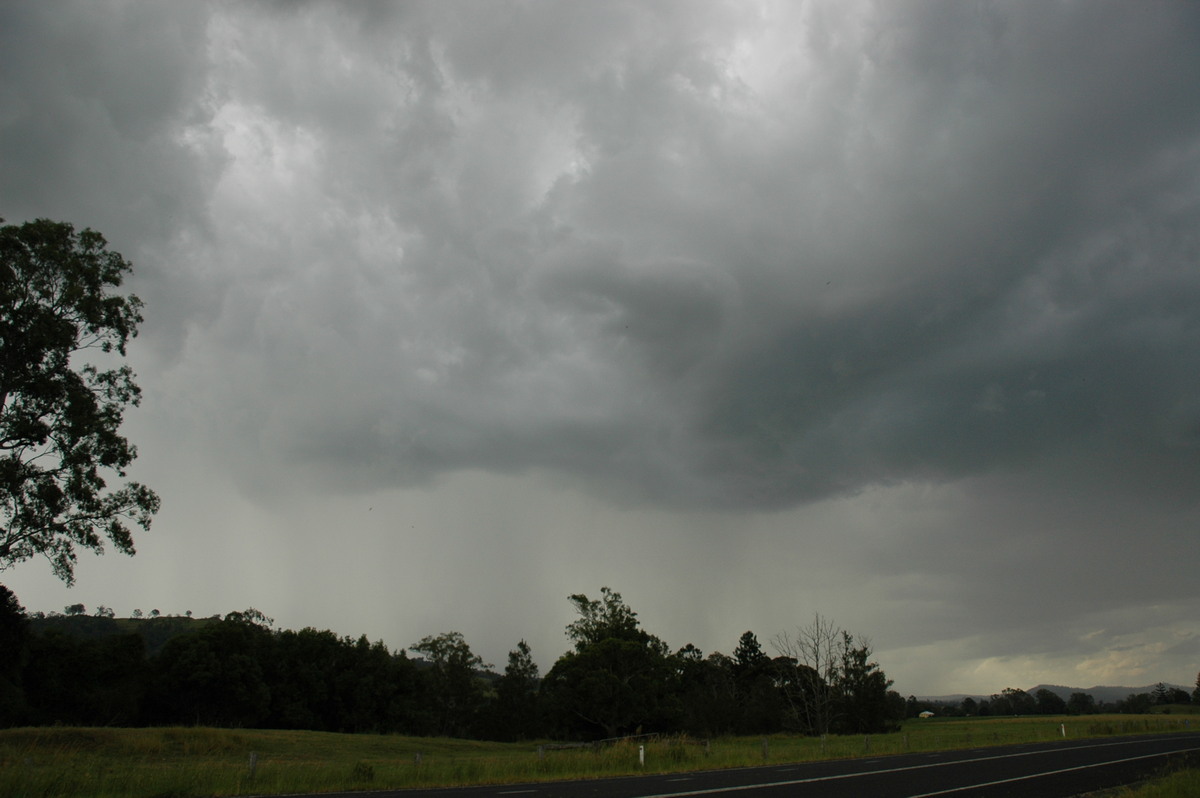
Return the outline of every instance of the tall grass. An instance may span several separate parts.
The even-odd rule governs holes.
[[[1173,766],[1169,766],[1166,773],[1144,783],[1114,791],[1108,795],[1112,798],[1193,798],[1200,795],[1200,756],[1192,754],[1184,757]]]
[[[1112,794],[1112,798],[1193,798],[1200,795],[1200,769],[1186,769],[1154,780],[1148,783],[1134,787],[1126,788]]]
[[[1191,729],[1190,719],[1159,716],[1097,716],[1082,718],[954,719],[907,722],[900,732],[886,735],[809,738],[783,735],[696,740],[685,737],[625,741],[602,746],[561,750],[535,743],[510,744],[395,736],[194,728],[127,729],[51,728],[0,730],[0,795],[16,798],[65,798],[84,795],[104,798],[176,798],[444,786],[606,777],[643,772],[671,772],[866,756],[1043,741],[1070,738]]]

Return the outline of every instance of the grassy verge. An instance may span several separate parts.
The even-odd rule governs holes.
[[[1185,769],[1152,781],[1146,784],[1124,789],[1111,793],[1111,798],[1193,798],[1200,795],[1200,769]]]
[[[1169,767],[1168,771],[1160,776],[1137,785],[1103,792],[1095,795],[1094,798],[1193,798],[1200,795],[1200,757],[1191,754],[1181,762]]]
[[[97,798],[171,798],[380,789],[549,780],[748,766],[769,762],[794,762],[1054,740],[1077,738],[1191,729],[1191,719],[1156,715],[910,721],[896,734],[819,739],[788,736],[725,738],[705,742],[682,738],[624,742],[593,749],[540,750],[536,743],[509,744],[394,736],[193,728],[124,729],[50,728],[0,730],[0,795],[16,798],[64,798],[87,795]],[[644,769],[638,764],[641,745],[645,756]]]

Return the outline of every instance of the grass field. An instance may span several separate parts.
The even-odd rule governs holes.
[[[171,798],[416,787],[602,777],[635,773],[749,766],[768,762],[789,762],[1058,740],[1126,734],[1189,730],[1200,725],[1200,718],[1156,715],[987,719],[938,719],[907,722],[900,732],[886,735],[816,738],[787,736],[723,738],[710,741],[674,738],[622,742],[593,749],[541,749],[537,743],[508,744],[411,737],[199,728],[118,729],[114,728],[35,728],[0,730],[0,795],[21,798],[93,797],[98,798]],[[645,745],[645,768],[639,767],[639,749]]]
[[[1200,795],[1200,768],[1187,768],[1155,779],[1145,784],[1123,789],[1110,793],[1108,798],[1193,798]]]

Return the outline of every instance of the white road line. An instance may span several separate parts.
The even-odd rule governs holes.
[[[842,774],[830,776],[702,789],[693,791],[645,795],[638,798],[688,798],[692,796],[700,796],[830,781],[956,765],[1015,758],[1082,749],[1109,747],[1149,742],[1149,740],[1128,740],[1041,750],[981,757],[968,759]],[[1163,752],[1071,768],[1007,780],[1012,781],[1034,778],[1043,775],[1148,758],[1174,753],[1200,750],[1200,747],[1169,752]],[[950,793],[972,788],[962,787],[945,792]],[[909,798],[923,798],[923,796],[912,796]],[[928,793],[933,796],[943,793]],[[972,787],[988,785],[980,784]]]
[[[934,796],[946,795],[967,790],[1032,779],[1093,768],[1165,756],[1175,753],[1185,753],[1200,750],[1200,748],[1191,748],[1168,752],[1164,752],[1095,763],[1039,773],[965,786],[951,789],[911,796],[908,798],[930,798]]]

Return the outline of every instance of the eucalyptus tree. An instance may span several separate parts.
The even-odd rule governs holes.
[[[104,237],[88,228],[77,234],[71,224],[42,220],[0,227],[0,571],[38,555],[45,557],[60,580],[72,585],[78,547],[102,553],[106,541],[125,554],[134,554],[130,523],[147,530],[160,500],[147,486],[131,481],[110,489],[108,479],[123,478],[138,452],[119,432],[126,407],[139,404],[140,390],[128,365],[116,365],[142,320],[140,299],[117,292],[132,267],[119,253],[109,251]],[[104,365],[80,362],[92,354]]]
[[[482,676],[493,667],[473,653],[462,634],[454,631],[434,636],[427,636],[408,648],[424,657],[426,665],[419,672],[425,684],[426,722],[428,732],[440,736],[469,737],[475,732],[480,713],[489,698],[489,688]]]
[[[620,594],[602,587],[602,599],[593,600],[582,594],[569,596],[580,618],[567,626],[567,634],[576,647],[561,656],[547,674],[542,684],[542,697],[557,720],[560,733],[612,737],[637,731],[668,730],[679,712],[675,688],[676,680],[667,645],[660,639],[642,629],[634,611],[625,604]]]

